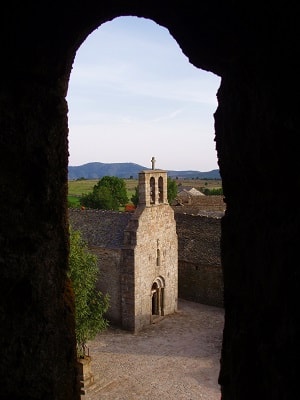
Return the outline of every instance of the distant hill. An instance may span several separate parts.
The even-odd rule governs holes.
[[[114,176],[127,179],[131,178],[136,179],[138,178],[138,173],[143,170],[149,170],[149,168],[133,163],[108,163],[92,162],[78,166],[68,166],[68,180],[75,180],[80,178],[91,179],[99,179],[105,176]],[[184,179],[190,179],[194,178],[203,179],[220,179],[219,169],[205,172],[195,171],[187,170],[189,171],[181,171],[167,170],[169,176],[173,178]]]
[[[219,174],[219,169],[215,169],[217,170],[213,170],[204,172],[190,170],[184,171],[168,171],[168,176],[173,178],[186,179],[193,179],[191,178],[200,179],[221,179],[220,172]]]

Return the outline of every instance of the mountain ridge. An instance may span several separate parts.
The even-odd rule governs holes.
[[[76,166],[68,166],[68,180],[74,180],[82,178],[87,179],[100,179],[104,176],[115,176],[121,178],[127,179],[131,178],[136,179],[138,178],[138,173],[143,170],[149,170],[152,169],[132,162],[122,163],[111,163],[91,162]],[[214,170],[208,171],[182,170],[184,171],[176,170],[166,170],[169,177],[183,179],[190,179],[194,178],[203,179],[221,179],[218,168]]]

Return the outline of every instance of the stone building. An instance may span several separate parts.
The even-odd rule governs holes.
[[[111,322],[120,326],[124,329],[135,332],[150,324],[153,320],[165,315],[174,313],[177,309],[178,285],[178,243],[174,213],[167,200],[167,175],[165,171],[152,169],[139,172],[139,203],[134,213],[127,213],[109,212],[101,210],[69,210],[70,225],[75,229],[80,230],[89,247],[98,257],[101,274],[98,287],[102,292],[110,295],[110,307],[107,316]]]
[[[198,190],[193,187],[188,187],[182,186],[184,187],[179,187],[177,196],[177,200],[182,203],[187,204],[192,204],[192,202],[194,198],[198,198],[199,196],[203,196],[205,195]]]

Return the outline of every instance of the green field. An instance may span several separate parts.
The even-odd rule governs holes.
[[[95,179],[96,180],[73,180],[68,182],[68,195],[71,196],[82,196],[82,194],[87,194],[87,193],[92,191],[94,186],[95,185],[96,185],[99,180]]]
[[[87,193],[92,192],[94,185],[96,185],[99,179],[94,179],[92,180],[73,180],[68,182],[68,198],[69,206],[74,207],[79,207],[80,205],[79,200],[82,195]],[[135,188],[138,184],[138,179],[125,179],[127,194],[129,200],[135,192]]]
[[[79,200],[82,195],[90,192],[93,190],[94,184],[95,186],[100,179],[86,180],[73,180],[68,182],[68,198],[69,204],[75,207],[80,205]],[[195,179],[193,180],[176,180],[178,185],[189,186],[195,187],[196,189],[200,190],[203,188],[213,189],[222,187],[222,180],[201,180]],[[135,191],[135,187],[139,184],[137,179],[125,179],[126,186],[129,200]]]
[[[68,195],[71,196],[82,196],[82,194],[85,194],[89,192],[92,192],[94,186],[98,183],[99,179],[94,179],[92,180],[73,180],[68,182]],[[126,188],[130,198],[133,193],[134,193],[135,189],[135,188],[138,184],[138,180],[136,179],[125,179]]]
[[[183,180],[176,180],[177,184],[179,185],[186,186],[190,186],[195,188],[196,189],[201,191],[202,188],[213,189],[217,189],[222,188],[222,180],[216,180],[192,179],[188,180],[181,179]]]

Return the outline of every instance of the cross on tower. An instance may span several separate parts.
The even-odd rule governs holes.
[[[152,157],[151,161],[152,165],[152,170],[156,169],[155,168],[155,161],[156,163],[155,157]]]

